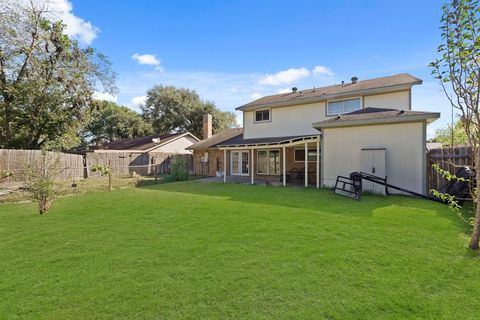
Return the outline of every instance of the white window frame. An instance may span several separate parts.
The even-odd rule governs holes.
[[[326,104],[326,115],[329,116],[335,116],[339,115],[339,113],[330,113],[329,110],[329,104],[332,102],[336,102],[350,100],[354,100],[358,99],[360,102],[360,108],[357,110],[353,110],[356,111],[363,109],[363,101],[362,96],[356,96],[358,97],[354,97],[344,98],[340,99],[328,100]],[[340,113],[340,114],[344,114],[345,112]],[[352,112],[354,111],[350,111],[348,112]]]
[[[282,154],[280,149],[257,149],[256,152],[256,163],[255,161],[256,169],[256,173],[259,175],[264,175],[279,176],[281,175],[282,167]],[[278,173],[270,173],[270,161],[269,163],[270,157],[270,151],[277,151],[279,154],[279,160],[280,172]],[[267,173],[262,173],[258,172],[259,167],[258,162],[259,158],[258,154],[259,150],[260,152],[265,151],[267,152]]]
[[[253,113],[253,119],[254,123],[267,123],[272,121],[272,112],[271,108],[264,108],[262,109],[254,110]],[[256,113],[262,111],[268,111],[269,115],[269,119],[267,120],[257,121],[256,118]]]
[[[304,155],[305,151],[305,148],[294,148],[294,153],[293,158],[294,156],[294,162],[299,163],[303,163],[306,161],[302,160],[296,160],[296,152],[297,150],[301,150],[303,153]],[[315,160],[309,160],[306,162],[316,162],[316,148],[310,148],[309,146],[308,151],[308,152],[313,151],[315,152]],[[320,156],[321,154],[321,149],[320,151]]]

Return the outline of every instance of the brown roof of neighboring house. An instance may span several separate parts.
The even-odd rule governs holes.
[[[181,137],[181,136],[188,135],[194,136],[187,132],[188,133],[178,133],[148,136],[129,139],[115,140],[110,142],[103,145],[103,150],[137,150],[144,151],[149,150],[157,146],[163,145],[170,141],[174,140]]]
[[[246,111],[253,110],[263,107],[275,107],[316,102],[351,96],[366,94],[373,94],[397,91],[410,89],[414,85],[421,84],[422,80],[406,73],[384,77],[364,80],[353,83],[349,82],[344,84],[339,84],[311,89],[299,90],[292,92],[274,95],[266,96],[236,108],[238,110]]]
[[[360,110],[341,115],[322,121],[314,123],[313,127],[318,129],[332,127],[341,127],[361,125],[369,125],[390,123],[407,122],[426,121],[429,123],[434,121],[440,117],[440,113],[404,110],[381,108],[366,108]]]
[[[188,147],[188,149],[193,150],[205,149],[214,147],[220,143],[232,138],[243,134],[243,128],[227,128],[213,135],[209,138],[198,142]]]

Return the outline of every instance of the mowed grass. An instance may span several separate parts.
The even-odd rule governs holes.
[[[60,198],[46,216],[35,215],[34,204],[0,205],[0,319],[350,319],[478,319],[480,302],[480,257],[466,248],[468,241],[468,226],[441,204],[399,196],[365,196],[359,202],[331,194],[329,190],[304,189],[208,183],[193,181]]]

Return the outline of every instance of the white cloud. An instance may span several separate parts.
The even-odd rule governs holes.
[[[96,38],[100,30],[92,24],[92,23],[74,15],[72,3],[68,0],[52,0],[48,1],[40,0],[34,0],[34,5],[40,8],[44,8],[46,12],[45,17],[52,21],[62,20],[66,26],[65,30],[65,34],[72,38],[77,40],[81,43],[88,45]]]
[[[93,95],[93,98],[97,100],[101,100],[114,102],[116,103],[118,99],[116,95],[112,95],[108,93],[95,91]]]
[[[137,107],[138,107],[145,104],[147,97],[145,96],[136,96],[131,99],[131,104],[132,104]]]
[[[290,84],[294,82],[310,75],[310,71],[305,68],[292,68],[273,74],[265,76],[264,78],[260,80],[260,85],[273,85]]]
[[[279,89],[278,92],[277,90],[278,94],[282,94],[291,92],[293,90],[290,88],[281,88],[283,89]]]
[[[155,66],[155,69],[160,71],[164,71],[162,67],[161,68],[161,63],[160,61],[155,55],[151,54],[140,54],[136,53],[131,57],[135,60],[140,64],[143,65],[150,65]]]
[[[375,54],[374,53],[373,58],[376,59],[380,58],[380,54]]]
[[[333,76],[336,74],[329,68],[324,66],[318,65],[319,66],[315,66],[315,67],[312,72],[314,73],[312,74],[319,75]]]
[[[263,96],[259,93],[257,92],[253,92],[255,93],[252,93],[250,97],[253,99],[258,99],[262,97]]]

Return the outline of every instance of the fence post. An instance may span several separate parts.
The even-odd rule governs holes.
[[[155,184],[157,184],[158,180],[158,175],[157,156],[155,156],[154,159],[154,170]]]
[[[108,175],[109,191],[112,191],[112,174],[111,161],[112,160],[108,159],[108,166],[109,168]]]

